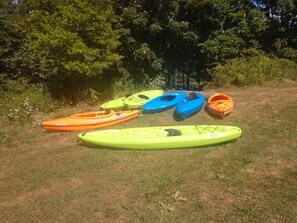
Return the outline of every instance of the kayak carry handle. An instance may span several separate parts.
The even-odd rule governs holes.
[[[170,129],[166,129],[164,130],[168,132],[168,135],[166,136],[178,136],[182,135],[181,131],[177,130],[178,129],[168,128]]]

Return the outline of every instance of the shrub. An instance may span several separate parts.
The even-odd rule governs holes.
[[[113,83],[111,87],[111,92],[114,96],[115,98],[122,97],[126,95],[129,95],[136,92],[140,90],[142,90],[140,86],[136,84],[134,80],[131,77],[129,73],[125,73],[119,78],[113,78]]]
[[[270,58],[263,56],[257,56],[250,58],[242,58],[230,61],[223,65],[220,64],[216,66],[212,72],[212,79],[211,84],[215,86],[223,86],[227,87],[233,85],[238,86],[261,85],[267,81],[276,80],[280,80],[286,78],[297,80],[297,65],[295,62],[285,59],[274,58]]]
[[[157,76],[155,78],[151,78],[149,81],[149,87],[152,89],[159,89],[165,86],[166,82],[165,77],[161,75]]]
[[[8,120],[13,123],[24,123],[31,119],[34,113],[39,111],[42,112],[48,112],[53,110],[57,107],[57,103],[53,100],[47,90],[43,85],[37,84],[33,85],[29,84],[26,80],[7,80],[0,83],[0,114],[3,118]]]

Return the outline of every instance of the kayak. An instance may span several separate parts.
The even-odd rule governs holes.
[[[169,109],[173,107],[180,102],[186,98],[186,92],[182,92],[170,92],[168,93],[155,98],[155,99],[149,101],[145,104],[143,106],[143,110],[145,113],[149,113],[160,112]]]
[[[112,110],[108,110],[106,111],[92,112],[76,114],[72,115],[68,117],[42,122],[42,127],[49,131],[68,131],[85,130],[89,129],[102,128],[114,125],[130,120],[139,116],[139,110],[124,111],[116,112]]]
[[[131,109],[141,109],[144,104],[153,99],[163,94],[163,91],[161,90],[148,90],[150,91],[145,91],[134,94],[128,97],[124,100],[125,106],[126,108]]]
[[[100,108],[104,110],[117,109],[121,109],[123,108],[125,103],[124,104],[124,100],[128,97],[121,97],[123,98],[119,98],[105,103],[100,106]]]
[[[196,94],[195,92],[190,92],[185,99],[179,103],[177,105],[175,110],[178,115],[183,119],[185,119],[197,112],[203,107],[205,100],[205,99],[204,95],[200,94]]]
[[[104,110],[115,109],[125,109],[123,108],[132,109],[138,109],[142,108],[142,105],[146,103],[148,101],[154,98],[163,94],[163,91],[161,90],[150,90],[148,91],[144,91],[140,92],[124,97],[119,98],[111,101],[109,101],[101,105],[100,108]]]
[[[213,95],[208,99],[206,107],[208,108],[209,112],[222,118],[223,118],[231,112],[233,112],[232,111],[234,107],[234,103],[231,97],[225,94],[219,93]]]
[[[210,125],[186,125],[182,126],[170,126],[148,127],[135,128],[115,129],[96,131],[78,134],[79,140],[86,145],[94,147],[95,146],[107,147],[119,149],[141,149],[139,150],[183,148],[207,146],[233,141],[241,136],[241,129],[234,126]]]

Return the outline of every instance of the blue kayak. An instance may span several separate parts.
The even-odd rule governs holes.
[[[180,102],[186,98],[186,92],[171,92],[166,94],[165,94],[155,98],[149,101],[145,104],[143,106],[143,110],[145,113],[149,113],[160,112],[169,109],[173,107]]]
[[[197,94],[193,92],[191,92],[184,100],[177,104],[176,109],[176,113],[183,119],[185,119],[191,115],[197,112],[203,107],[205,100],[205,99],[204,95],[200,94]]]

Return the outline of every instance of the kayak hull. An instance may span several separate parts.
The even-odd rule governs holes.
[[[72,131],[83,130],[103,128],[115,125],[135,118],[139,116],[139,110],[123,111],[117,112],[110,110],[107,115],[105,112],[98,112],[82,113],[59,119],[48,121],[42,123],[42,127],[48,131]]]
[[[205,100],[205,99],[204,95],[200,94],[197,94],[195,99],[191,100],[190,100],[187,98],[185,98],[182,102],[178,103],[175,110],[178,115],[183,119],[185,119],[201,110],[202,106],[203,107]]]
[[[121,109],[123,108],[125,103],[124,104],[124,100],[127,98],[125,97],[121,97],[123,98],[119,98],[105,103],[100,106],[100,108],[104,110],[117,109]]]
[[[155,98],[155,99],[149,101],[145,104],[143,106],[143,112],[147,113],[151,113],[160,112],[167,110],[173,107],[180,102],[185,99],[186,95],[186,92],[170,92],[166,94],[165,94]]]
[[[241,129],[237,127],[233,126],[203,125],[191,125],[187,126],[167,126],[153,127],[131,128],[96,131],[78,134],[78,138],[85,144],[89,146],[97,146],[121,149],[138,149],[142,150],[159,149],[166,149],[183,148],[207,146],[224,143],[235,140],[241,136]],[[178,132],[176,135],[169,131]]]

